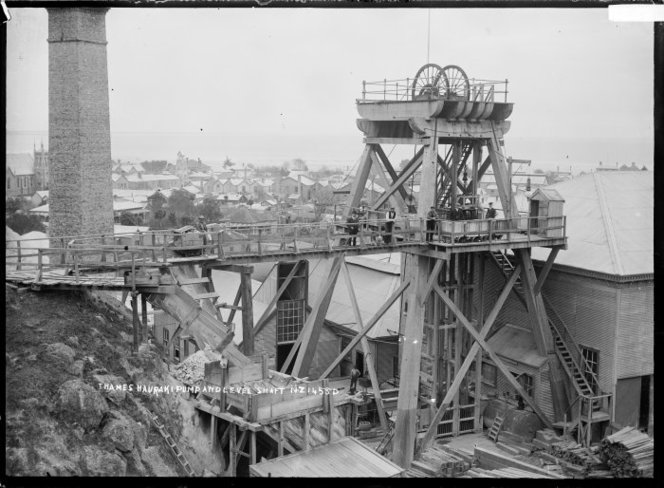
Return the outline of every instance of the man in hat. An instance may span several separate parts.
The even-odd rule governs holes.
[[[426,241],[431,243],[435,230],[436,222],[437,218],[437,214],[435,206],[431,206],[429,211],[427,212],[426,219]]]
[[[395,209],[392,206],[387,213],[386,217],[385,228],[385,234],[383,238],[385,244],[391,245],[393,228],[396,215]]]
[[[206,223],[205,218],[203,215],[199,215],[198,220],[196,224],[196,228],[202,235],[203,241],[203,245],[206,246],[207,244],[207,231],[208,231]]]
[[[356,236],[358,232],[358,227],[359,219],[357,214],[354,210],[347,220],[347,231],[350,236],[347,241],[348,245],[352,246],[356,246]]]
[[[494,207],[493,209],[493,204],[491,201],[489,204],[489,208],[487,209],[486,216],[487,219],[492,219],[496,217],[496,211]]]

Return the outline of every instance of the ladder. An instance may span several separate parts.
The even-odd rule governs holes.
[[[152,420],[155,426],[166,442],[178,461],[189,477],[197,476],[195,472],[187,460],[177,444],[166,430],[164,424],[159,420],[158,415],[152,414]]]
[[[395,434],[395,430],[393,424],[391,424],[388,430],[381,440],[379,444],[376,448],[376,452],[381,455],[385,454],[389,445],[390,445]]]
[[[503,423],[506,417],[499,415],[501,414],[496,414],[492,425],[488,433],[488,437],[495,443],[497,442],[499,433]]]

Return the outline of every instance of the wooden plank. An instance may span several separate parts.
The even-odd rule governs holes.
[[[329,306],[336,282],[344,258],[343,254],[335,257],[331,269],[330,274],[315,303],[309,316],[306,321],[300,334],[302,337],[302,342],[293,367],[293,376],[300,377],[306,377],[308,373],[318,342],[323,322]]]
[[[491,449],[480,447],[476,445],[474,449],[475,457],[482,466],[489,469],[515,468],[551,478],[564,478],[561,476],[545,470],[526,462],[518,460],[512,457]]]
[[[320,379],[327,378],[334,369],[343,359],[382,317],[393,304],[410,285],[410,281],[404,281],[400,286],[385,302],[357,335],[351,339],[350,343],[346,347],[319,377]]]
[[[378,379],[375,366],[374,358],[365,335],[361,340],[361,343],[370,377],[380,422],[385,433],[388,429],[387,422],[383,406]],[[361,330],[364,327],[349,271],[345,261],[342,261],[342,268],[348,292],[355,317],[356,322]]]
[[[199,278],[182,278],[178,279],[178,284],[182,286],[186,285],[199,284],[208,284],[211,280],[207,277],[203,277]]]
[[[200,300],[214,298],[218,298],[219,294],[215,292],[207,292],[205,293],[193,294],[191,295],[194,300]]]

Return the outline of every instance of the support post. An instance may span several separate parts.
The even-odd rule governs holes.
[[[409,469],[414,457],[417,422],[419,379],[422,337],[422,327],[424,316],[424,307],[420,306],[424,298],[422,294],[428,275],[428,258],[411,254],[405,254],[406,260],[406,278],[412,285],[408,291],[406,299],[408,306],[403,333],[402,353],[400,368],[400,379],[393,453],[393,461],[403,468]]]
[[[236,428],[235,424],[231,422],[230,425],[230,434],[229,457],[229,464],[230,476],[236,476],[236,458],[237,460],[236,447],[237,444],[236,439]]]
[[[141,292],[141,301],[142,323],[142,341],[147,343],[149,338],[148,335],[148,326],[147,303],[147,299],[145,295]]]
[[[242,305],[242,319],[243,337],[242,339],[243,351],[246,356],[250,356],[254,354],[254,335],[253,312],[253,300],[251,280],[251,271],[245,269],[240,273],[241,283],[240,281]]]
[[[282,457],[284,454],[283,448],[284,440],[284,434],[283,421],[279,421],[279,428],[278,453],[278,457]]]
[[[218,443],[217,428],[218,420],[216,416],[215,415],[211,415],[210,433],[212,449],[214,450],[216,447]]]
[[[361,343],[370,377],[380,422],[381,426],[386,433],[388,427],[383,405],[374,358],[367,338],[364,335],[361,340]],[[354,314],[356,322],[361,331],[363,327],[363,323],[353,286],[349,270],[344,260],[342,261],[342,268],[347,288]]]
[[[304,450],[307,451],[310,449],[310,420],[309,413],[305,413],[304,418],[303,440],[304,444]]]
[[[139,336],[140,326],[138,308],[138,301],[137,297],[138,293],[136,291],[132,291],[131,294],[132,298],[131,300],[133,323],[133,352],[138,352],[139,344]]]
[[[251,431],[250,436],[250,463],[251,465],[256,464],[257,451],[255,450],[257,449],[256,442],[256,433],[255,431]]]
[[[437,128],[438,118],[433,118],[433,128],[430,133],[423,157],[421,179],[426,182],[434,182],[436,178],[438,151],[438,141]],[[421,186],[418,201],[417,215],[422,221],[426,220],[426,216],[430,206],[435,205],[436,193],[435,185],[431,184],[426,184]]]

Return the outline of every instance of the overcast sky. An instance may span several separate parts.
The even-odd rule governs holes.
[[[362,81],[412,77],[427,60],[427,19],[430,11],[429,62],[460,65],[471,78],[509,79],[509,99],[515,103],[511,130],[506,137],[507,153],[547,165],[595,165],[600,159],[610,163],[635,161],[652,167],[653,36],[651,23],[609,23],[607,9],[257,9],[117,9],[107,13],[109,84],[113,158],[141,160],[156,158],[173,160],[178,150],[193,157],[216,161],[228,156],[239,162],[269,163],[300,157],[315,164],[354,164],[362,152],[362,135],[356,127],[355,99],[361,96]],[[8,151],[31,151],[33,140],[47,142],[48,116],[48,69],[47,16],[45,9],[13,9],[8,28],[7,105]]]

